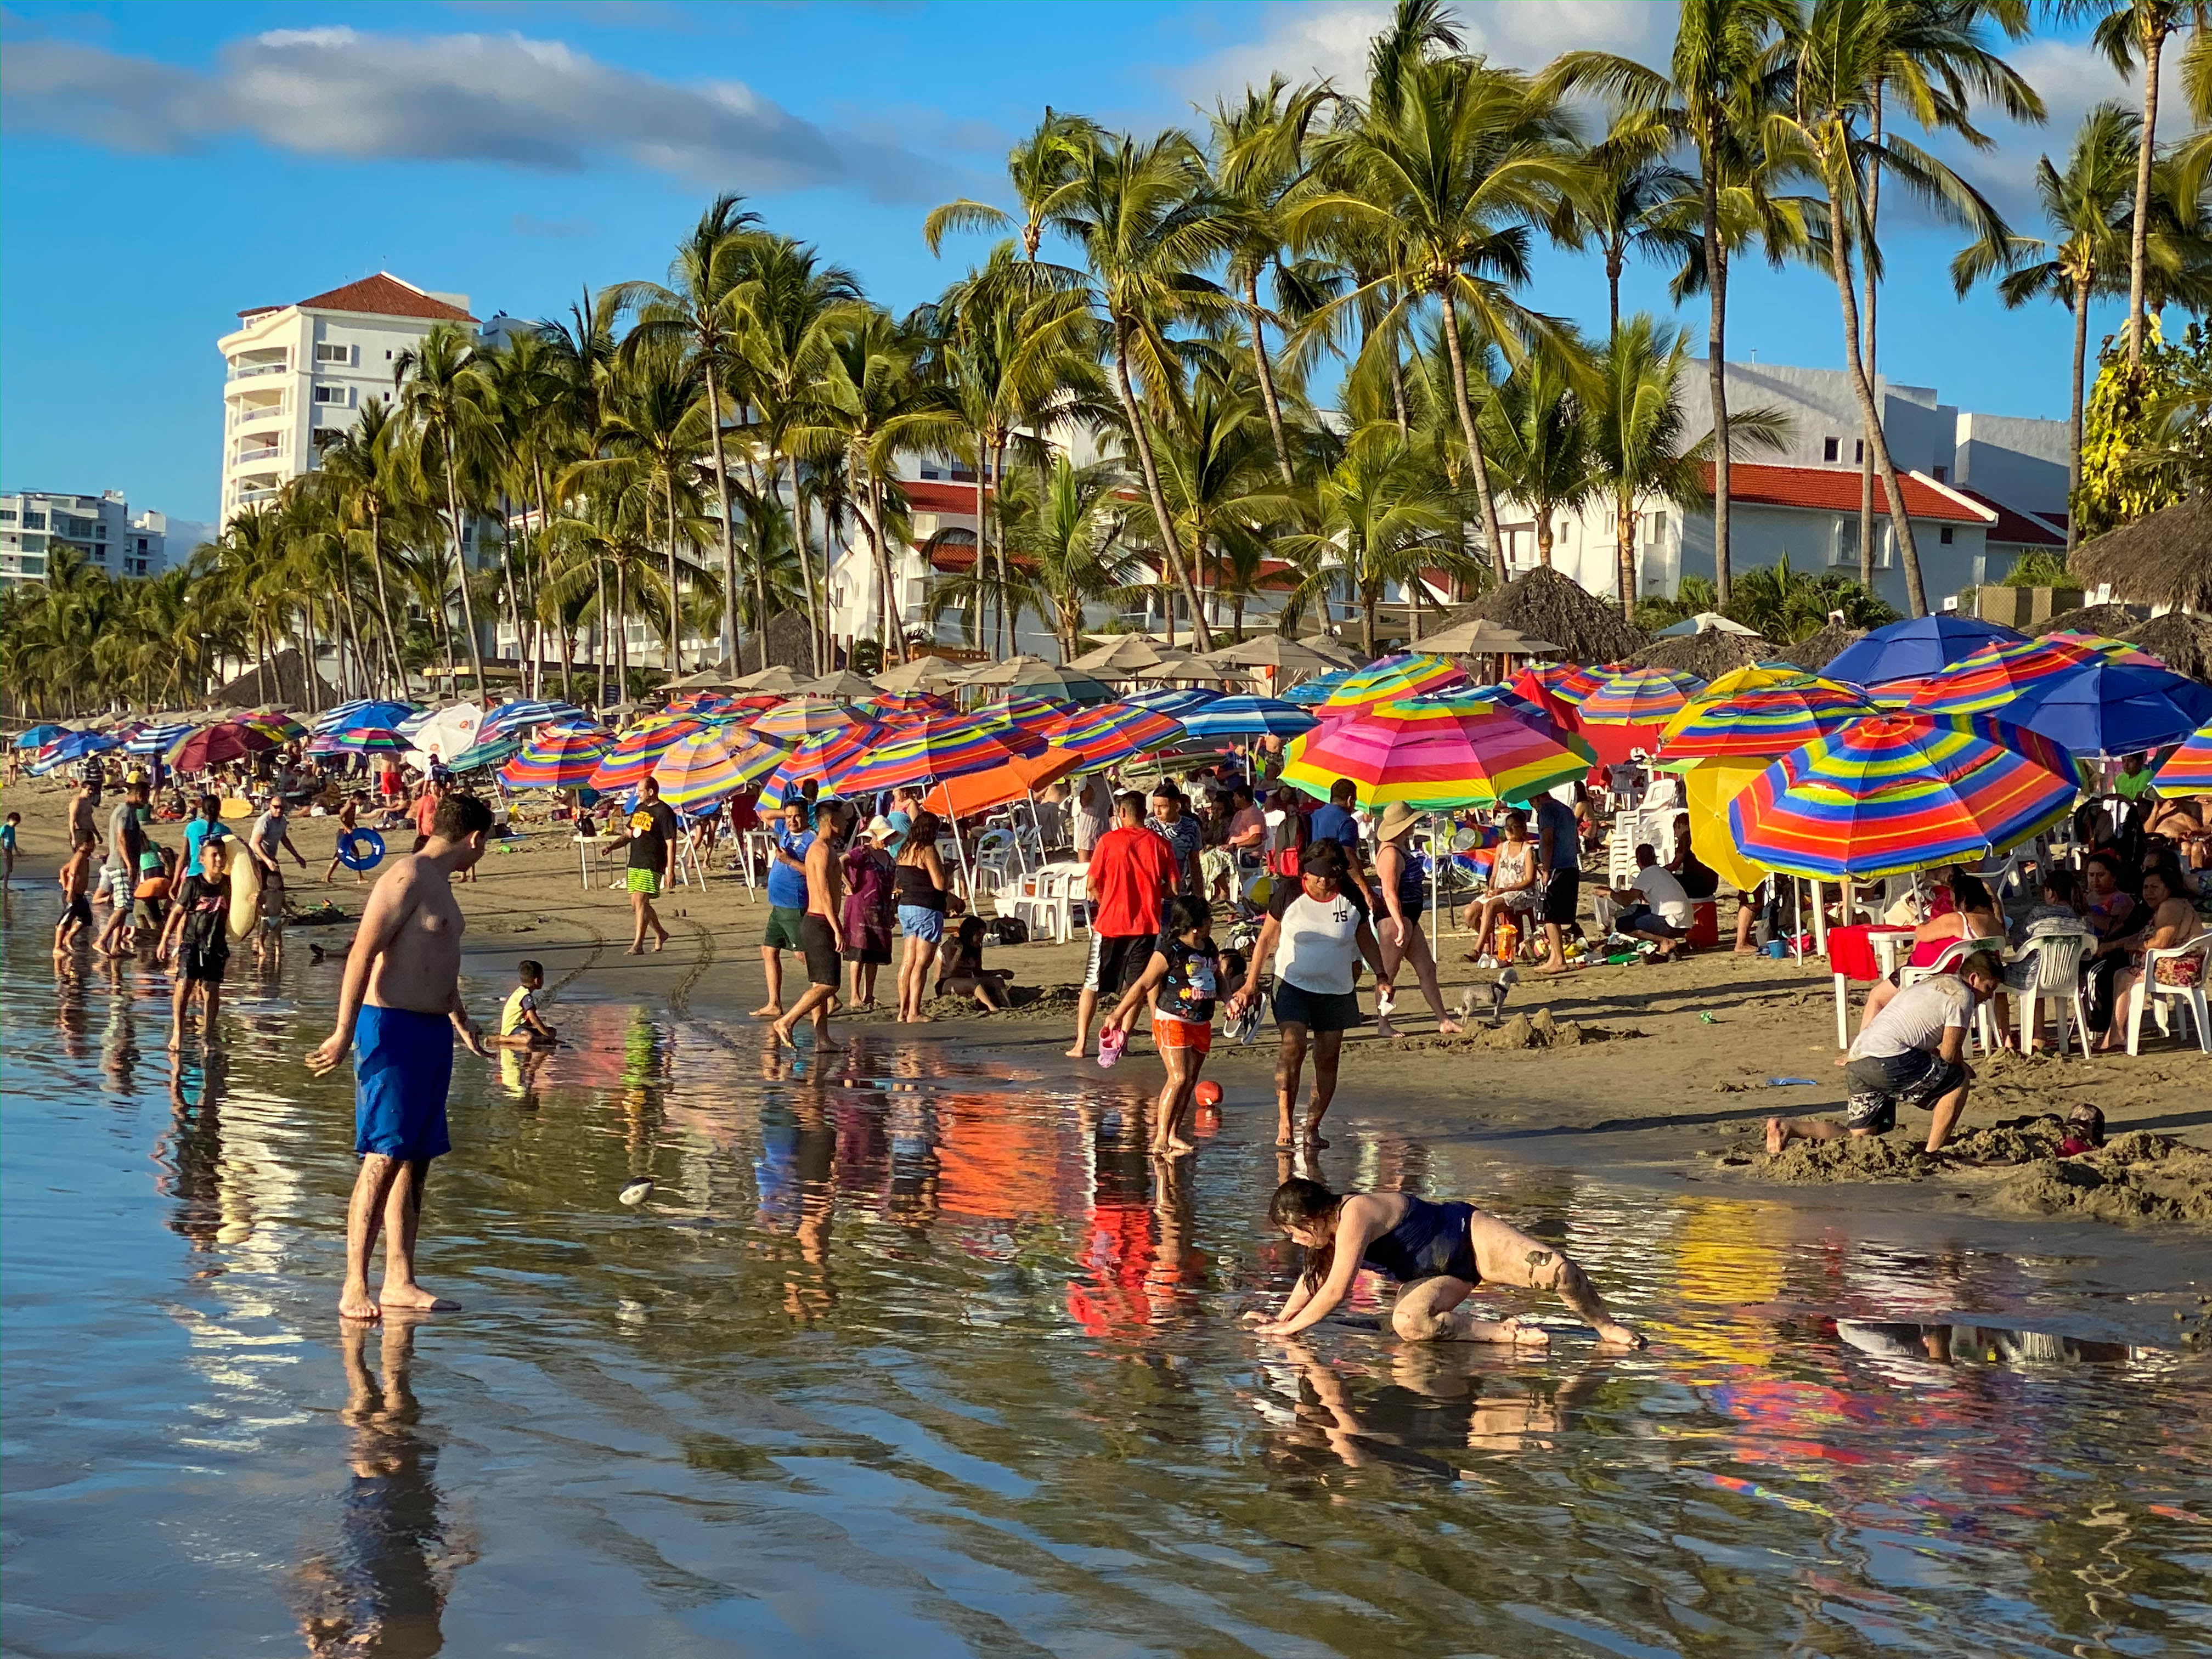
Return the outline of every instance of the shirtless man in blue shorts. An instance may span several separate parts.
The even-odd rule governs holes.
[[[480,860],[493,819],[489,804],[473,796],[449,793],[439,800],[428,837],[421,851],[397,860],[374,888],[347,960],[334,1031],[307,1058],[318,1075],[334,1070],[351,1048],[356,1054],[356,1152],[362,1162],[349,1210],[346,1273],[340,1300],[344,1319],[374,1322],[386,1308],[447,1311],[459,1304],[435,1296],[416,1281],[412,1260],[429,1161],[450,1150],[446,1112],[455,1030],[478,1057],[491,1056],[461,1001],[458,982],[463,918],[449,880]],[[380,1225],[386,1236],[386,1273],[378,1297],[369,1297],[366,1276]]]

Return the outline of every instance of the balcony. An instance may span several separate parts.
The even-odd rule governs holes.
[[[280,457],[282,451],[281,446],[271,443],[240,450],[234,459],[234,465],[242,465],[261,460],[275,460]]]
[[[289,409],[289,400],[280,400],[272,404],[246,405],[234,409],[228,422],[234,429],[286,416]]]
[[[271,374],[289,372],[289,360],[282,359],[273,362],[233,363],[228,379],[233,382]]]
[[[236,491],[233,498],[233,508],[240,509],[274,501],[279,493],[277,489],[272,486],[264,488],[242,488]]]

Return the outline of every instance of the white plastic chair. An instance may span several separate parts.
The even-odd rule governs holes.
[[[2037,972],[2026,990],[2019,994],[2019,1041],[2022,1054],[2029,1053],[2040,1028],[2039,1004],[2051,1003],[2056,1035],[2055,1053],[2062,1058],[2067,1053],[2070,1031],[2081,1031],[2086,1053],[2087,1030],[2080,969],[2091,938],[2085,930],[2043,933],[2028,939],[2014,960],[2034,958]]]
[[[2128,1016],[2128,1053],[2132,1056],[2138,1054],[2141,1027],[2147,1000],[2161,1034],[2172,1034],[2164,1005],[2167,1000],[2179,1001],[2187,1010],[2202,1052],[2212,1055],[2212,1018],[2208,1018],[2208,1003],[2204,979],[2212,970],[2212,933],[2200,932],[2197,937],[2177,947],[2148,951],[2142,969],[2131,991]],[[2197,983],[2191,985],[2166,985],[2156,982],[2156,970],[2160,962],[2193,958],[2198,963]]]
[[[1017,833],[1010,827],[988,829],[978,840],[974,851],[974,866],[976,893],[978,898],[1007,884],[1020,866]]]
[[[1899,969],[1899,987],[1903,989],[1936,975],[1955,973],[1960,963],[1968,956],[1983,950],[2002,957],[2008,945],[2002,939],[1970,939],[1951,941],[1932,963],[1917,967],[1907,964]],[[1999,1045],[1994,1012],[1990,1000],[1984,999],[1977,1005],[1974,1036],[1984,1053],[1994,1053]]]

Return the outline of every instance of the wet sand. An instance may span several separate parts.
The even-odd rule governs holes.
[[[1462,1036],[1441,1036],[1411,980],[1401,988],[1395,1042],[1364,1030],[1348,1036],[1331,1124],[1389,1127],[1480,1143],[1496,1154],[1663,1184],[1820,1191],[1823,1204],[1844,1200],[1844,1187],[1877,1188],[1884,1207],[1971,1208],[2014,1215],[2066,1213],[2120,1222],[2212,1224],[2212,1058],[2148,1030],[2141,1055],[1983,1058],[1957,1149],[1933,1160],[1917,1152],[1917,1113],[1882,1141],[1768,1158],[1758,1139],[1765,1118],[1840,1114],[1832,981],[1820,961],[1779,961],[1720,950],[1673,963],[1588,968],[1551,981],[1523,967],[1498,1027],[1477,1016]],[[461,894],[469,921],[467,993],[487,1019],[525,956],[543,960],[552,994],[664,1002],[672,1015],[741,1018],[763,1003],[765,984],[758,944],[766,901],[718,866],[705,889],[679,887],[659,902],[672,937],[665,951],[629,956],[630,908],[618,863],[597,864],[587,890],[566,827],[521,820],[522,837],[495,847]],[[1018,1060],[1044,1079],[1096,1077],[1093,1064],[1064,1058],[1085,944],[991,947],[988,964],[1012,970],[1025,1006],[989,1017],[956,999],[939,999],[926,1032],[951,1054]],[[2128,1158],[2105,1157],[2065,1173],[2042,1143],[1972,1134],[2011,1120],[2063,1114],[2079,1101],[2101,1108],[2112,1140],[2141,1132]],[[3,806],[25,812],[18,880],[47,881],[63,838],[67,792],[34,782],[6,789]],[[1243,1049],[1218,1033],[1207,1074],[1223,1084],[1228,1114],[1273,1112],[1273,1029]],[[332,820],[302,817],[293,830],[310,871],[290,871],[294,908],[334,902],[349,920],[366,892],[344,872],[328,888],[318,879],[336,841]],[[1447,1008],[1474,989],[1486,1011],[1492,973],[1461,961],[1468,939],[1447,930],[1437,942]],[[344,921],[295,929],[293,940],[340,955],[350,933]],[[803,963],[786,955],[786,1006],[804,988]],[[1150,1042],[1140,1035],[1124,1063],[1150,1074]],[[896,1004],[895,968],[884,969],[878,998]],[[852,1025],[890,1025],[882,1010],[850,1018]],[[181,825],[156,825],[156,840],[179,839]]]

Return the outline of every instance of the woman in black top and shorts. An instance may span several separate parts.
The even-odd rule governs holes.
[[[899,974],[899,1022],[924,1023],[930,1018],[922,1012],[929,985],[930,971],[944,935],[949,884],[937,844],[938,820],[933,812],[918,811],[899,844],[893,876],[893,896],[906,946]]]
[[[1374,862],[1377,890],[1388,915],[1377,931],[1381,957],[1387,974],[1394,978],[1400,966],[1410,964],[1441,1035],[1456,1034],[1462,1029],[1446,1010],[1431,945],[1424,930],[1422,918],[1428,907],[1429,884],[1407,845],[1420,815],[1401,802],[1392,802],[1383,811],[1377,830],[1377,848]],[[1390,1024],[1389,1006],[1378,1000],[1376,1036],[1391,1039],[1400,1034]]]

